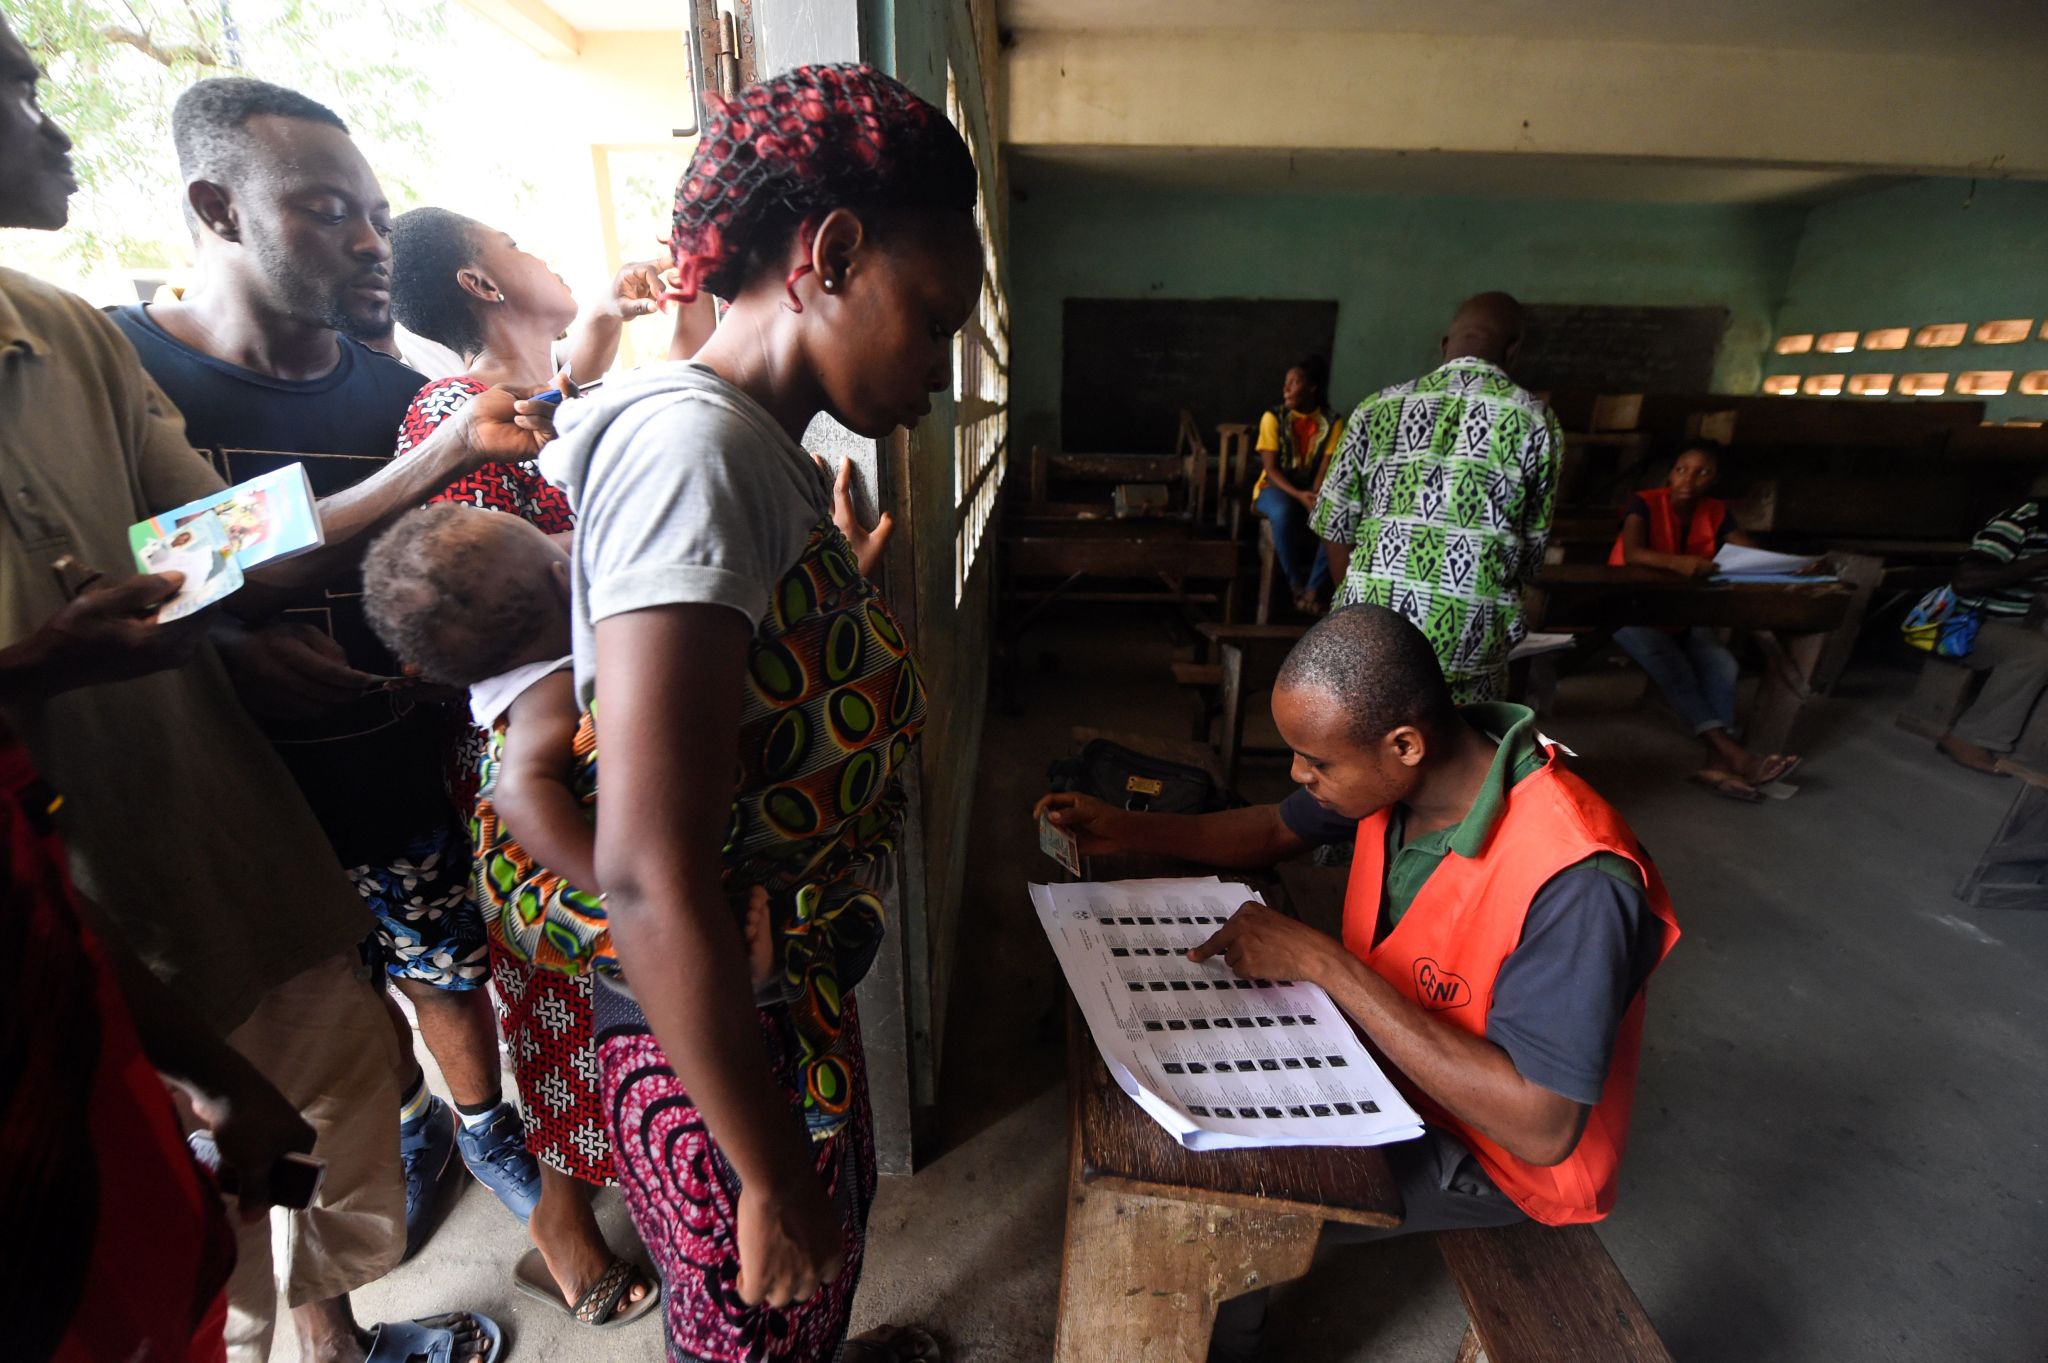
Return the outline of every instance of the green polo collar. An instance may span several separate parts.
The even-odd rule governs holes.
[[[1460,707],[1461,718],[1497,742],[1496,753],[1474,802],[1461,821],[1440,831],[1449,850],[1470,860],[1481,854],[1493,830],[1505,812],[1508,793],[1512,786],[1541,768],[1549,760],[1538,739],[1533,711],[1527,707],[1503,702],[1485,702]]]

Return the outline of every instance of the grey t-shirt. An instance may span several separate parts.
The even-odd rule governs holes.
[[[594,694],[595,624],[611,616],[666,605],[700,603],[728,606],[758,624],[776,583],[799,559],[812,529],[830,512],[830,486],[816,462],[757,403],[703,365],[683,361],[650,366],[612,383],[592,398],[565,404],[557,422],[560,437],[541,456],[543,475],[567,491],[578,517],[573,556],[573,640],[578,697],[587,705]]]
[[[1643,891],[1586,862],[1562,870],[1543,885],[1528,908],[1521,941],[1499,968],[1486,1024],[1486,1037],[1507,1052],[1523,1078],[1589,1107],[1599,1102],[1622,1017],[1654,965],[1663,939]],[[1280,804],[1281,818],[1291,831],[1312,844],[1351,842],[1357,837],[1357,822],[1334,815],[1298,789]]]

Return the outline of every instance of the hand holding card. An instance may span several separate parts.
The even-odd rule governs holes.
[[[1041,812],[1038,822],[1041,850],[1077,878],[1082,875],[1081,861],[1078,849],[1078,842],[1074,834],[1053,824],[1048,813]]]
[[[156,620],[164,624],[196,613],[242,587],[243,573],[235,558],[227,531],[210,511],[163,531],[150,521],[131,528],[131,541],[137,565],[144,574],[178,572],[184,579],[179,592],[158,608]]]

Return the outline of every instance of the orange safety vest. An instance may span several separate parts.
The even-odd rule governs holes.
[[[1727,514],[1727,502],[1713,498],[1699,498],[1683,539],[1683,548],[1668,488],[1652,488],[1637,494],[1646,502],[1650,513],[1647,529],[1647,547],[1663,553],[1684,553],[1712,560],[1718,552],[1720,528]],[[1609,566],[1623,566],[1626,558],[1622,536],[1618,531],[1608,559]]]
[[[1373,937],[1381,915],[1388,810],[1361,821],[1344,908],[1343,939],[1349,950],[1420,1009],[1471,1034],[1483,1036],[1499,968],[1520,943],[1529,907],[1542,886],[1559,872],[1603,851],[1626,857],[1641,871],[1651,912],[1663,929],[1659,963],[1679,937],[1674,911],[1657,869],[1618,814],[1582,780],[1564,768],[1553,751],[1548,764],[1510,787],[1504,812],[1479,857],[1446,854],[1396,926],[1375,947]],[[1547,1168],[1524,1162],[1429,1099],[1396,1071],[1395,1080],[1427,1122],[1450,1130],[1469,1148],[1504,1194],[1536,1221],[1559,1226],[1600,1220],[1613,1206],[1634,1096],[1646,995],[1640,987],[1621,1020],[1600,1100],[1590,1114],[1578,1145],[1562,1163]]]

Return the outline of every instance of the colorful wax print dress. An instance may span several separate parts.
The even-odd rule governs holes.
[[[596,1000],[599,1055],[618,1178],[638,1229],[662,1274],[671,1363],[752,1363],[833,1358],[847,1330],[875,1185],[873,1138],[857,1018],[849,992],[873,962],[883,933],[881,898],[902,806],[899,772],[927,713],[922,678],[895,618],[859,570],[843,535],[827,520],[814,528],[799,560],[780,580],[750,646],[739,733],[740,772],[725,852],[728,886],[736,895],[759,883],[771,890],[777,940],[776,1002],[758,1012],[776,1081],[810,1133],[816,1170],[842,1221],[847,1261],[842,1275],[807,1301],[784,1309],[747,1306],[736,1292],[739,1180],[628,993],[601,984]]]

